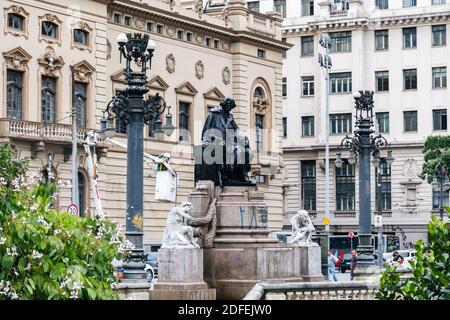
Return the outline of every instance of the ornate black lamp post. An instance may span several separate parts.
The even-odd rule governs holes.
[[[388,148],[388,141],[380,134],[374,136],[373,123],[373,110],[374,106],[373,95],[373,91],[359,91],[354,93],[355,105],[356,113],[355,117],[356,121],[354,134],[353,138],[347,135],[341,142],[340,149],[348,148],[352,152],[348,160],[349,164],[355,164],[359,155],[359,229],[358,233],[359,243],[357,249],[359,256],[358,255],[357,269],[362,271],[374,265],[374,249],[371,243],[372,236],[371,231],[371,207],[370,164],[371,160],[370,155],[375,159],[379,158],[380,148]],[[335,164],[337,168],[341,168],[344,162],[341,158],[340,150],[337,154]],[[389,149],[387,162],[392,163],[393,160],[391,151]]]
[[[445,212],[444,203],[444,191],[445,193],[444,187],[447,187],[449,184],[447,180],[448,178],[448,173],[447,169],[444,164],[440,161],[436,166],[434,170],[434,178],[435,178],[432,184],[439,186],[440,200],[439,210],[440,220],[444,220],[444,210]]]
[[[125,279],[134,280],[145,280],[143,246],[143,152],[143,130],[144,124],[149,124],[156,120],[156,128],[155,133],[160,137],[163,131],[169,136],[174,130],[171,121],[172,117],[169,113],[166,118],[166,125],[162,131],[160,117],[166,109],[165,101],[157,93],[144,101],[144,95],[150,90],[146,87],[147,79],[146,72],[150,67],[155,45],[148,35],[143,35],[139,33],[131,34],[122,33],[117,38],[120,54],[120,60],[126,59],[125,79],[128,86],[125,90],[119,91],[113,98],[104,111],[104,117],[101,121],[101,128],[105,135],[111,138],[114,132],[113,123],[114,118],[119,119],[127,126],[128,141],[127,146],[127,189],[126,238],[133,243],[135,247],[124,266]],[[132,61],[140,69],[132,70]]]

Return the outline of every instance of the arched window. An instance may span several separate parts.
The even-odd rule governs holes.
[[[254,92],[253,96],[256,97],[263,98],[265,97],[263,89],[261,87],[257,87],[254,91]]]
[[[78,171],[78,184],[79,204],[79,216],[84,218],[85,216],[86,218],[87,200],[87,188],[88,188],[85,174],[81,171]]]
[[[42,78],[42,88],[41,95],[42,105],[41,103],[42,111],[42,121],[47,122],[55,122],[56,106],[56,78],[44,76]]]

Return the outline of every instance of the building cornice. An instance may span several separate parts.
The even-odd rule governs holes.
[[[325,149],[325,145],[323,144],[310,144],[312,145],[304,146],[284,146],[283,148],[283,152],[299,152],[316,151],[320,151]],[[390,144],[392,148],[423,148],[423,143],[414,142],[408,143],[396,143],[394,142]],[[330,149],[335,150],[339,149],[339,144],[330,144]]]
[[[245,30],[235,30],[218,24],[214,24],[207,21],[195,19],[191,17],[152,6],[147,3],[139,3],[128,0],[118,0],[110,3],[108,10],[108,15],[110,19],[112,12],[120,12],[127,15],[133,15],[138,16],[146,20],[152,20],[152,21],[177,28],[184,28],[190,31],[194,31],[215,38],[231,42],[245,42],[255,44],[267,48],[279,51],[289,49],[292,45],[277,39],[272,38],[267,34],[261,31],[256,31],[252,32]],[[176,35],[170,38],[176,39]],[[124,26],[130,28],[132,26]],[[113,23],[111,20],[109,23]]]
[[[424,24],[423,25],[446,22],[450,19],[450,11],[447,10],[442,12],[415,14],[390,16],[372,17],[365,17],[349,18],[343,17],[339,19],[333,18],[323,21],[316,20],[301,24],[296,24],[288,26],[283,26],[282,30],[283,36],[313,32],[319,30],[324,31],[328,30],[343,29],[374,28],[395,27]]]

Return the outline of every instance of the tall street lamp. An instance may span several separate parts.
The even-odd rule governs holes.
[[[345,148],[350,149],[351,154],[348,160],[350,164],[356,162],[356,158],[359,157],[359,226],[358,234],[359,242],[357,249],[359,255],[357,263],[357,269],[363,271],[374,265],[374,249],[371,243],[372,238],[371,229],[371,213],[370,156],[372,153],[373,159],[379,157],[380,149],[388,147],[388,141],[380,134],[374,136],[373,123],[373,110],[374,106],[373,95],[373,91],[360,91],[353,93],[355,101],[355,110],[356,128],[353,137],[347,136],[341,141],[340,150]],[[341,157],[341,152],[337,151],[335,164],[337,168],[341,168],[344,162]],[[391,152],[387,152],[390,156],[391,164],[393,160]]]
[[[448,173],[447,169],[442,161],[440,161],[436,166],[434,170],[434,176],[435,176],[433,180],[432,185],[437,186],[439,186],[440,200],[439,210],[440,218],[441,221],[444,220],[444,210],[445,212],[444,203],[444,192],[445,192],[444,188],[449,186],[448,179]]]
[[[332,65],[331,58],[329,55],[329,51],[331,47],[331,40],[329,36],[325,34],[320,34],[319,40],[319,44],[324,48],[324,53],[319,53],[319,65],[324,69],[325,83],[326,87],[325,120],[325,186],[325,213],[324,220],[325,230],[328,239],[330,230],[329,226],[330,220],[330,208],[329,175],[330,177],[329,170],[330,170],[329,165],[329,70]],[[329,247],[329,242],[327,238],[328,245]]]
[[[134,248],[124,265],[124,273],[125,279],[138,281],[146,279],[143,246],[143,165],[144,159],[143,140],[144,136],[143,131],[144,124],[160,123],[159,119],[166,107],[164,100],[157,94],[150,96],[144,101],[144,95],[148,92],[146,71],[151,67],[151,60],[156,46],[147,34],[142,35],[141,33],[127,34],[122,33],[117,38],[120,54],[120,60],[126,59],[125,76],[127,88],[117,93],[104,111],[104,117],[101,121],[101,129],[105,135],[111,138],[114,134],[113,125],[114,118],[118,119],[127,125],[127,133],[128,137],[127,148],[127,189],[126,238],[134,244]],[[174,128],[171,123],[171,115],[167,115],[166,120],[165,133],[170,135]],[[162,129],[160,125],[156,132],[160,135]],[[134,67],[139,67],[133,70],[132,62]]]

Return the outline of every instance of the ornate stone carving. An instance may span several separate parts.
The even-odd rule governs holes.
[[[254,97],[253,100],[253,106],[256,112],[259,113],[265,113],[267,112],[268,104],[269,106],[267,98],[259,97]]]
[[[168,6],[169,4],[169,8],[172,12],[174,10],[175,2],[175,0],[167,0]]]
[[[224,67],[222,70],[222,79],[224,84],[227,85],[230,83],[231,74],[229,69],[228,67]]]
[[[204,76],[204,66],[201,60],[200,60],[196,62],[195,67],[195,74],[198,79],[202,79]]]
[[[85,60],[82,61],[74,65],[73,68],[75,79],[76,81],[83,82],[89,82],[91,79],[92,75],[95,70],[96,69]]]
[[[59,76],[60,74],[60,70],[64,65],[65,64],[63,59],[60,55],[59,57],[55,56],[55,52],[53,48],[49,46],[45,49],[45,53],[39,58],[37,60],[42,69],[42,70],[45,75],[52,76]]]
[[[203,44],[203,36],[199,34],[196,34],[195,39],[196,43],[199,44]]]
[[[418,167],[417,162],[413,159],[407,159],[405,162],[403,172],[405,177],[406,177],[410,180],[411,180],[417,177],[418,171]]]
[[[230,44],[229,43],[224,41],[223,43],[222,41],[222,49],[225,51],[229,51],[230,48]]]
[[[199,248],[199,246],[194,239],[193,228],[187,224],[187,221],[193,219],[189,214],[188,214],[192,208],[192,204],[188,202],[183,202],[180,207],[175,207],[171,209],[167,218],[166,226],[164,231],[161,248]]]
[[[135,25],[137,29],[143,29],[145,25],[145,20],[141,18],[135,18]]]
[[[206,215],[202,217],[193,218],[189,221],[189,225],[202,227],[207,226],[206,233],[202,232],[202,228],[199,228],[196,230],[200,239],[201,246],[207,248],[213,248],[213,242],[215,237],[217,225],[216,204],[217,199],[215,197],[209,205],[208,210]],[[206,190],[209,188],[206,184],[201,186],[205,186]]]
[[[21,71],[26,71],[28,61],[33,57],[25,51],[25,50],[20,47],[17,47],[13,49],[6,52],[3,52],[3,57],[4,57],[7,68],[13,69]]]
[[[172,27],[168,27],[167,25],[166,30],[166,34],[170,37],[174,37],[176,32],[176,28],[171,26]]]
[[[28,19],[29,13],[22,7],[15,5],[13,5],[8,8],[4,8],[4,34],[11,34],[15,36],[22,36],[28,39]],[[17,14],[23,17],[24,18],[23,29],[24,30],[14,29],[8,28],[8,24],[5,22],[8,21],[8,13],[12,13]]]
[[[170,73],[176,72],[175,71],[175,67],[176,63],[175,62],[175,58],[173,54],[171,53],[166,56],[166,70]]]
[[[290,243],[296,243],[301,246],[317,246],[317,244],[311,240],[312,234],[315,230],[315,229],[308,212],[305,210],[299,210],[290,220],[292,227],[292,233],[293,237]]]
[[[222,15],[223,19],[225,23],[225,26],[228,26],[230,20],[229,15],[229,9],[227,8],[223,10]]]
[[[197,0],[196,5],[195,3],[194,9],[197,13],[200,20],[202,18],[203,10],[203,0]]]

